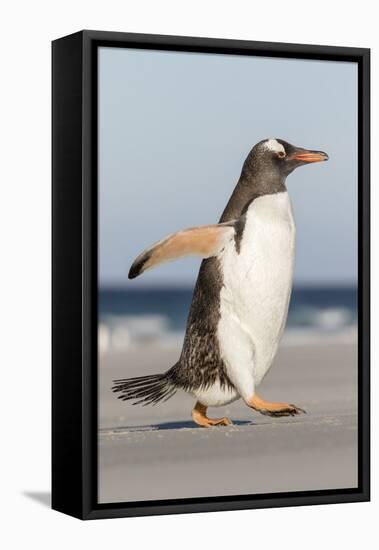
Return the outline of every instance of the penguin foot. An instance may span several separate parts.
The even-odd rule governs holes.
[[[261,414],[274,417],[290,416],[294,416],[299,414],[301,413],[306,414],[305,410],[292,404],[288,404],[285,408],[276,411],[272,411],[264,409],[259,411]]]
[[[286,403],[276,403],[267,401],[261,398],[257,395],[254,395],[247,403],[250,407],[264,415],[276,417],[287,416],[294,416],[302,413],[306,414],[305,410],[295,405]]]
[[[207,418],[206,413],[207,407],[203,405],[198,401],[192,411],[192,417],[195,423],[202,427],[223,426],[231,425],[232,423],[230,419],[226,417],[219,418],[215,419]]]

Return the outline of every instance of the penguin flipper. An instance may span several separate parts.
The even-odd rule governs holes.
[[[197,227],[182,230],[168,236],[143,251],[136,259],[131,266],[128,277],[132,279],[138,276],[148,269],[152,268],[162,263],[186,256],[195,255],[205,258],[216,256],[235,235],[234,221],[231,222]]]

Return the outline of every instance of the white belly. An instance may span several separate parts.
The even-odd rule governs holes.
[[[192,391],[192,393],[197,400],[201,403],[206,406],[221,406],[226,405],[236,400],[240,397],[239,393],[234,389],[224,386],[222,388],[218,380],[213,385],[205,389],[199,388]]]
[[[284,328],[287,316],[293,276],[295,241],[295,228],[290,200],[287,191],[255,199],[249,207],[239,253],[232,242],[227,246],[219,257],[223,275],[223,284],[220,306],[221,316],[218,329],[221,351],[230,379],[248,396],[261,381],[271,365],[277,350]]]

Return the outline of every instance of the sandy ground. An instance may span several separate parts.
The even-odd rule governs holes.
[[[119,353],[109,353],[102,356],[99,371],[99,502],[110,502],[259,493],[355,487],[357,483],[357,421],[356,414],[357,362],[355,343],[337,342],[329,339],[323,343],[282,346],[272,368],[259,388],[259,394],[268,400],[289,401],[306,409],[308,414],[297,417],[271,418],[253,412],[240,401],[225,407],[209,409],[209,416],[229,416],[234,424],[228,427],[199,428],[191,420],[190,412],[195,400],[183,393],[178,393],[168,402],[151,407],[134,406],[117,400],[110,390],[113,379],[164,371],[176,361],[180,350],[151,347]]]

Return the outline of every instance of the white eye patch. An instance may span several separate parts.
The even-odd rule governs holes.
[[[285,150],[283,146],[275,139],[269,139],[263,144],[265,148],[271,151],[279,153],[284,153],[285,155]]]

